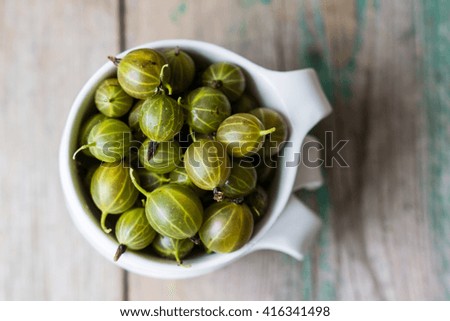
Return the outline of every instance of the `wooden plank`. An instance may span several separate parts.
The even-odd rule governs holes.
[[[263,66],[280,70],[296,68],[298,64],[295,46],[298,46],[298,36],[292,33],[298,32],[296,8],[293,12],[287,2],[275,1],[190,1],[164,1],[166,2],[132,1],[126,2],[126,41],[128,47],[159,39],[188,38],[207,41],[221,45],[238,53]],[[217,272],[191,280],[181,281],[164,281],[145,278],[130,274],[129,285],[129,298],[139,300],[146,299],[163,300],[169,299],[238,300],[298,300],[303,298],[303,276],[300,270],[301,264],[282,254],[271,252],[253,254]],[[292,6],[297,8],[297,2]]]
[[[318,240],[310,254],[305,260],[305,266],[311,266],[310,272],[303,271],[305,283],[311,285],[304,288],[306,298],[314,300],[332,300],[336,299],[337,286],[337,279],[336,268],[338,264],[336,260],[336,246],[334,241],[333,218],[330,201],[330,192],[326,184],[318,192],[312,193],[303,191],[297,194],[311,207],[314,208],[323,220],[323,226],[318,238]],[[327,48],[323,23],[321,19],[321,7],[319,2],[315,1],[301,1],[297,16],[298,21],[297,25],[300,42],[297,52],[297,58],[299,62],[298,68],[314,68],[318,74],[325,92],[333,105],[332,94],[332,86],[330,82],[330,69],[326,63],[327,59],[324,52]],[[324,132],[327,128],[314,129],[314,134],[323,140]],[[353,11],[353,3],[347,2],[344,6],[343,10]],[[354,20],[353,16],[349,15],[346,19]],[[332,117],[336,117],[334,112]]]
[[[329,177],[330,204],[337,264],[331,267],[335,272],[338,281],[337,298],[344,299],[423,299],[443,298],[434,264],[430,230],[425,227],[428,217],[423,198],[420,175],[421,161],[427,154],[422,141],[426,135],[422,127],[424,115],[421,106],[422,85],[416,72],[422,58],[417,52],[416,22],[414,18],[418,11],[417,2],[377,1],[357,1],[354,7],[347,1],[323,2],[315,10],[314,32],[319,36],[311,51],[313,55],[309,57],[317,66],[326,89],[335,109],[334,117],[325,122],[316,132],[321,135],[325,130],[332,129],[336,139],[346,139],[351,140],[343,153],[351,168],[334,167],[327,170]]]
[[[423,181],[425,188],[428,215],[427,219],[434,247],[434,254],[433,261],[436,266],[435,273],[442,291],[436,298],[450,300],[450,200],[450,107],[450,25],[448,20],[450,13],[450,3],[446,1],[421,1],[416,15],[421,46],[417,49],[424,57],[420,74],[423,79],[423,104],[426,115],[426,154],[424,158],[425,168]]]
[[[111,1],[22,1],[6,0],[0,2],[0,71],[0,109],[2,113],[2,125],[0,131],[0,207],[1,214],[0,235],[2,250],[0,257],[0,300],[109,300],[122,298],[122,271],[109,263],[93,250],[75,229],[65,205],[59,181],[58,166],[58,147],[63,128],[71,103],[83,84],[97,68],[103,64],[107,55],[118,51],[117,5]]]

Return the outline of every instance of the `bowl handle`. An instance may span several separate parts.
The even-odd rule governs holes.
[[[252,251],[265,250],[273,250],[285,253],[300,261],[311,246],[315,239],[321,227],[321,220],[292,193],[284,210],[270,230],[253,246]],[[320,167],[308,167],[302,162],[298,170],[294,187],[294,191],[304,188],[310,190],[315,189],[321,186],[323,182]],[[307,136],[304,141],[304,144],[308,142],[318,142],[317,139],[311,136]],[[312,149],[308,152],[316,154],[314,155],[309,155],[311,159],[319,156],[319,151],[316,149]]]
[[[283,72],[269,70],[265,70],[268,81],[276,88],[281,100],[288,109],[290,122],[293,127],[301,129],[301,134],[304,135],[318,123],[322,119],[331,113],[332,109],[323,91],[315,70],[309,68],[306,69]]]

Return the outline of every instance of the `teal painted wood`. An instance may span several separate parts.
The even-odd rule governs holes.
[[[328,209],[330,205],[330,199],[327,192],[327,188],[323,187],[320,191],[314,193],[317,211],[323,221],[323,227],[318,238],[318,244],[316,250],[319,257],[312,263],[312,254],[307,257],[303,266],[302,276],[304,285],[311,284],[311,289],[305,286],[303,293],[305,299],[322,300],[332,300],[336,299],[336,274],[332,271],[334,266],[330,254],[330,239],[332,239],[332,227],[330,221],[331,212]],[[331,71],[329,54],[324,31],[324,27],[318,2],[312,2],[313,14],[308,18],[308,12],[304,1],[298,13],[300,43],[301,45],[298,54],[300,68],[314,68],[317,72],[325,93],[331,102],[333,102],[333,86],[331,80]],[[317,270],[317,276],[314,281],[313,269]],[[304,191],[299,194],[304,198],[308,193]],[[312,269],[310,265],[315,265]],[[326,275],[327,279],[322,278]]]
[[[426,194],[428,214],[430,219],[430,233],[433,238],[437,268],[437,277],[444,290],[446,300],[450,300],[450,21],[450,2],[445,0],[430,1],[422,0],[421,4],[423,10],[422,19],[417,21],[418,25],[422,28],[420,32],[423,49],[423,62],[421,74],[423,78],[423,107],[426,113],[427,147],[428,154],[424,190]]]
[[[333,2],[301,1],[299,13],[300,46],[299,55],[301,67],[315,67],[327,95],[335,108],[335,114],[312,132],[323,139],[324,130],[332,130],[336,138],[351,139],[345,155],[351,166],[350,171],[334,167],[326,170],[329,185],[316,193],[317,202],[326,209],[321,215],[325,222],[316,251],[322,251],[316,267],[319,276],[315,281],[315,291],[305,288],[306,294],[316,293],[317,297],[356,298],[400,299],[405,298],[428,299],[444,298],[437,279],[443,284],[448,298],[449,269],[448,238],[449,203],[448,146],[448,79],[441,76],[450,74],[442,66],[448,66],[449,49],[448,44],[448,5],[428,1],[423,21],[411,18],[420,13],[419,1],[401,5],[397,2],[360,0],[352,2],[338,1]],[[422,126],[422,112],[411,115],[408,103],[422,107],[416,99],[407,99],[414,93],[424,91],[427,104],[425,112],[429,130]],[[405,160],[403,167],[399,158],[393,160],[398,166],[385,167],[377,155],[391,155],[397,151],[413,157],[418,161]],[[420,161],[425,162],[431,157],[424,180],[429,186],[423,189],[420,178]],[[424,81],[415,80],[415,70],[424,58],[426,73]],[[400,223],[412,224],[413,229],[406,231],[406,236],[414,241],[409,246],[406,240],[396,241],[404,231]],[[394,267],[403,255],[411,262],[407,270],[401,271]],[[416,29],[433,20],[425,28],[426,37],[416,39]],[[433,224],[428,232],[420,223],[428,217]],[[435,263],[426,263],[434,256],[428,249],[434,239]],[[431,142],[427,151],[420,148],[423,138]],[[423,56],[414,52],[415,46],[426,48]],[[332,282],[325,285],[323,279],[329,270]],[[304,281],[309,280],[314,274],[303,271]],[[427,209],[423,209],[421,198],[428,200]],[[376,189],[376,193],[367,198],[366,191]],[[379,168],[376,174],[372,169],[373,165]],[[380,133],[384,129],[389,140]],[[376,199],[380,206],[371,205]],[[374,250],[380,253],[373,257]],[[330,243],[322,243],[328,238]],[[420,234],[414,237],[414,231]]]

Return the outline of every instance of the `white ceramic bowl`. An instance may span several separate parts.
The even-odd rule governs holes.
[[[303,254],[313,239],[320,226],[320,221],[294,197],[291,196],[296,177],[298,166],[286,165],[299,157],[301,145],[308,131],[332,110],[322,91],[314,71],[309,69],[286,72],[278,72],[265,69],[230,51],[215,45],[199,41],[175,39],[153,42],[134,48],[152,48],[157,49],[179,47],[191,54],[196,61],[212,62],[227,61],[240,66],[245,72],[249,90],[259,101],[264,106],[278,110],[290,121],[290,142],[284,150],[284,156],[280,158],[279,168],[270,190],[271,202],[267,213],[264,218],[257,226],[249,243],[236,252],[225,254],[200,255],[183,261],[189,268],[179,267],[172,261],[130,251],[123,255],[117,264],[125,269],[139,274],[157,278],[171,279],[188,278],[204,274],[224,266],[251,252],[261,249],[273,249],[285,252],[298,259],[302,258]],[[100,227],[77,171],[72,155],[77,146],[77,138],[82,119],[87,112],[92,109],[95,91],[101,81],[115,75],[116,67],[108,61],[93,75],[80,91],[71,108],[61,142],[59,158],[61,182],[69,210],[78,229],[95,249],[111,261],[116,250],[117,243],[113,236],[105,234]],[[126,52],[117,55],[122,58]]]

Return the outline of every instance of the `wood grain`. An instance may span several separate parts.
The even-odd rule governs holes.
[[[450,11],[450,4],[446,1],[422,1],[416,16],[418,36],[421,41],[418,50],[424,55],[419,71],[422,78],[422,102],[426,120],[425,131],[423,136],[426,147],[426,154],[424,158],[424,168],[422,176],[428,213],[428,226],[432,237],[433,255],[432,263],[435,267],[435,274],[441,290],[447,300],[450,300],[450,206],[450,100],[450,25],[449,21]]]
[[[426,136],[421,98],[423,93],[420,70],[423,57],[416,47],[425,40],[417,37],[414,26],[425,23],[414,18],[421,9],[420,2],[356,1],[339,1],[335,2],[322,2],[320,7],[313,8],[314,21],[310,25],[319,38],[312,42],[317,48],[313,59],[309,59],[321,73],[321,78],[335,109],[334,116],[316,130],[318,135],[331,128],[336,139],[346,139],[350,141],[343,153],[351,168],[334,167],[327,169],[330,178],[328,187],[330,210],[328,214],[332,221],[333,241],[336,247],[336,260],[332,266],[335,276],[337,298],[344,299],[436,299],[445,297],[437,277],[439,273],[433,261],[434,251],[432,240],[433,229],[429,224],[430,215],[424,203],[425,191],[422,184],[421,168],[426,165],[428,154],[422,139]],[[357,32],[350,26],[341,28],[334,27],[356,19]]]
[[[167,0],[163,1],[129,0],[73,1],[5,0],[0,2],[0,107],[3,122],[0,128],[0,245],[0,300],[92,299],[171,300],[326,300],[338,299],[365,300],[450,300],[450,98],[449,94],[450,74],[450,2],[443,0],[390,1],[386,0],[294,0],[286,1],[252,0],[208,1]],[[127,273],[109,263],[93,250],[74,228],[62,197],[57,168],[58,144],[71,103],[81,86],[105,60],[106,55],[146,42],[169,38],[199,39],[221,45],[267,68],[288,70],[311,67],[316,69],[324,89],[334,108],[334,114],[312,130],[329,148],[339,140],[350,140],[341,153],[351,167],[345,168],[332,164],[324,169],[327,184],[316,192],[300,192],[299,196],[323,218],[324,225],[316,245],[302,264],[283,254],[266,251],[252,254],[221,270],[192,280],[162,281]],[[327,131],[333,132],[333,142],[324,139]]]
[[[75,95],[88,78],[105,60],[107,54],[118,50],[117,6],[111,6],[111,1],[20,1],[8,0],[0,2],[0,107],[3,123],[0,127],[0,208],[1,212],[0,239],[2,250],[0,257],[0,299],[18,300],[121,299],[123,283],[121,270],[108,263],[93,250],[75,229],[65,205],[59,181],[58,166],[58,147],[65,120]]]

